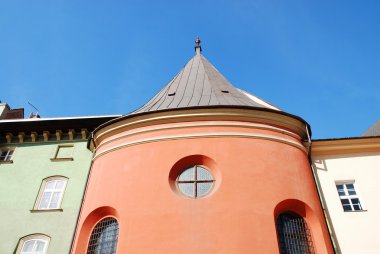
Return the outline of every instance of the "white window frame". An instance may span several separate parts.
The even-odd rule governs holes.
[[[33,234],[24,237],[19,240],[18,246],[16,252],[18,254],[34,254],[36,253],[33,248],[32,252],[27,252],[23,251],[23,249],[26,243],[30,241],[40,241],[45,243],[44,247],[43,254],[47,253],[48,245],[49,247],[50,238],[49,236],[41,234]]]
[[[41,185],[37,199],[33,210],[31,211],[42,211],[57,210],[61,210],[62,212],[61,206],[65,191],[67,184],[68,178],[61,176],[55,176],[44,179]],[[54,180],[55,184],[54,187],[57,183],[57,181],[63,181],[63,185],[61,189],[54,189],[56,188],[51,189],[47,189],[48,183],[53,182]],[[51,192],[48,203],[47,202],[47,207],[41,207],[43,197],[45,192]],[[60,194],[59,198],[57,202],[57,206],[55,207],[50,207],[53,196],[53,194],[59,192]]]
[[[335,182],[337,193],[341,201],[342,200],[348,200],[351,210],[344,210],[344,208],[342,202],[341,203],[342,208],[344,212],[354,212],[365,211],[364,205],[358,191],[357,184],[356,185],[355,181],[352,180],[350,181],[341,181]],[[361,210],[355,210],[352,200],[353,199],[358,199],[361,207]],[[347,186],[347,185],[352,184],[355,192],[357,194],[349,194]],[[339,192],[337,187],[338,185],[342,185],[343,186],[344,194],[343,196],[339,195]]]
[[[7,154],[6,154],[4,159],[0,159],[0,163],[11,163],[13,162],[12,158],[14,155],[15,149],[10,147],[2,147],[4,148],[0,148],[0,153],[7,152]],[[9,156],[9,154],[11,151],[12,153]]]

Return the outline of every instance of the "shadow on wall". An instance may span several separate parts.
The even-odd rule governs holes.
[[[316,159],[318,160],[314,160],[313,163],[313,167],[318,170],[327,171],[328,171],[326,163],[326,161],[321,159]]]
[[[323,218],[318,218],[312,208],[303,202],[299,200],[293,199],[288,199],[281,202],[275,207],[274,212],[274,224],[277,225],[277,221],[278,217],[282,214],[290,213],[295,214],[303,218],[307,225],[310,230],[311,236],[313,243],[314,247],[318,251],[319,247],[322,250],[328,240],[324,238],[322,227],[324,224]],[[278,230],[276,226],[276,233]]]
[[[81,248],[86,247],[90,237],[92,231],[97,224],[98,222],[107,217],[115,218],[117,221],[119,217],[119,213],[113,208],[108,206],[104,206],[96,209],[90,213],[84,221],[81,227],[81,230],[79,234],[76,250],[75,249],[74,253],[83,253],[87,250],[86,249],[82,250]]]

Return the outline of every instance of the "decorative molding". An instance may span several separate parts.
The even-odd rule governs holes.
[[[61,130],[56,130],[56,137],[57,141],[61,141],[61,140],[63,133]]]
[[[312,143],[312,156],[319,155],[324,155],[345,154],[353,153],[376,152],[380,152],[380,137],[375,137],[367,138],[369,137],[361,138],[342,139],[330,140],[314,140]]]
[[[24,132],[19,132],[18,136],[19,140],[19,143],[23,143],[24,142],[25,134]]]
[[[82,128],[81,131],[82,139],[87,139],[89,132],[86,128]]]
[[[43,131],[43,135],[44,139],[45,142],[49,141],[50,132],[48,131]]]
[[[131,130],[126,133],[124,133],[115,137],[110,138],[98,145],[97,148],[98,149],[111,142],[135,135],[157,131],[166,130],[174,130],[188,128],[198,128],[221,127],[238,127],[259,129],[272,131],[290,136],[300,140],[300,137],[296,134],[286,130],[276,127],[269,125],[255,123],[243,122],[219,121],[212,122],[208,122],[186,123],[172,124],[169,126],[147,127],[142,130]]]
[[[207,132],[207,133],[188,134],[176,135],[171,135],[159,136],[152,138],[139,139],[134,141],[126,142],[112,147],[98,153],[97,152],[93,159],[94,160],[110,152],[131,146],[148,143],[172,140],[190,139],[199,138],[216,138],[221,137],[240,138],[263,139],[283,143],[292,146],[299,149],[307,154],[307,150],[302,144],[290,139],[285,138],[276,136],[259,133],[254,133],[232,132],[210,132],[212,133]]]
[[[86,140],[89,132],[85,129],[81,129],[81,135],[75,135],[78,133],[73,129],[69,129],[65,132],[61,130],[56,130],[55,134],[52,139],[50,131],[43,131],[42,134],[35,131],[29,133],[21,132],[15,134],[16,140],[12,133],[6,133],[5,137],[7,145],[8,144],[33,143],[42,142],[63,142],[82,141]],[[0,143],[1,144],[5,143],[5,140],[1,140]],[[42,136],[44,139],[38,138]]]
[[[36,141],[38,138],[38,133],[36,132],[31,132],[31,136],[30,134],[32,141],[32,142],[36,142]]]
[[[75,130],[73,129],[69,129],[68,132],[69,140],[73,140],[75,136]]]
[[[6,137],[7,143],[12,143],[13,134],[11,133],[6,133]]]
[[[168,123],[177,123],[193,121],[241,121],[265,124],[275,126],[293,132],[303,138],[307,137],[306,128],[306,124],[300,120],[290,116],[273,112],[256,110],[254,109],[228,108],[207,108],[203,109],[180,110],[159,112],[134,116],[116,122],[97,130],[95,133],[94,141],[96,145],[100,144],[104,139],[121,132],[141,127],[145,127],[150,125],[154,125]]]

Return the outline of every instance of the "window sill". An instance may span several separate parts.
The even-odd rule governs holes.
[[[52,158],[49,160],[54,161],[71,161],[75,160],[71,157],[72,158]]]
[[[13,160],[10,160],[6,161],[0,161],[0,164],[12,164],[13,162]]]
[[[355,210],[351,211],[343,211],[349,213],[353,213],[360,212],[358,213],[362,212],[366,212],[369,210]]]
[[[33,209],[29,211],[32,213],[38,213],[43,212],[41,213],[48,212],[63,212],[63,209],[59,208],[60,209]]]

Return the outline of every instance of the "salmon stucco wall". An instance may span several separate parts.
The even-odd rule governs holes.
[[[123,131],[102,140],[96,150],[74,244],[73,253],[85,253],[92,230],[98,221],[105,217],[115,217],[119,224],[119,236],[116,253],[221,253],[273,253],[279,253],[275,219],[278,214],[287,211],[292,211],[304,217],[311,230],[312,237],[317,253],[333,253],[331,245],[306,152],[299,138],[288,130],[277,131],[275,125],[262,128],[246,122],[208,122],[202,121],[169,128],[171,124],[159,124],[155,126],[140,127],[136,129]],[[211,172],[215,180],[213,188],[208,195],[195,199],[186,197],[180,193],[175,183],[176,178],[181,171],[192,165],[202,165]]]

